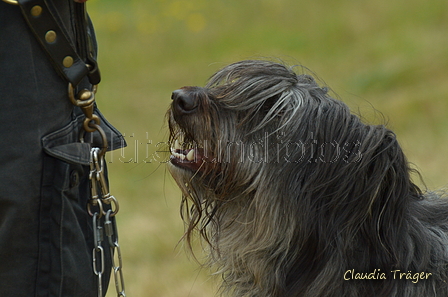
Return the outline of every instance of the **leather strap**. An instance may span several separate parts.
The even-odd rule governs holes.
[[[48,55],[55,69],[70,83],[74,86],[78,85],[84,77],[88,76],[91,84],[95,85],[99,83],[100,79],[99,71],[96,62],[90,54],[88,48],[84,49],[87,54],[83,53],[85,59],[81,58],[75,47],[70,40],[63,26],[60,25],[54,12],[49,7],[50,3],[46,0],[18,0],[22,13],[35,36]],[[82,34],[84,39],[82,46],[87,48],[86,23],[85,4],[75,3],[75,11],[84,14],[76,18],[84,17],[84,20],[77,20],[76,25],[78,26],[82,25]]]

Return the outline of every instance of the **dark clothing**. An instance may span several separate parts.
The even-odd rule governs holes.
[[[24,20],[19,7],[0,1],[0,295],[8,297],[51,296],[97,296],[97,279],[92,270],[92,249],[94,248],[91,217],[85,210],[90,193],[89,180],[89,165],[90,143],[79,144],[78,135],[83,117],[82,111],[71,104],[67,95],[67,82],[57,74]],[[71,14],[74,0],[54,0],[67,31],[74,34]],[[102,126],[110,140],[109,147],[115,149],[125,144],[122,136],[103,119]],[[109,277],[105,274],[104,279],[108,282]],[[105,253],[110,250],[105,246]]]

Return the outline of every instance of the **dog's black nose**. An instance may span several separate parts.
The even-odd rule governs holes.
[[[195,94],[194,92],[190,92],[184,89],[178,89],[172,93],[171,99],[173,100],[173,106],[176,111],[177,112],[182,114],[189,113],[190,113],[195,110],[198,106],[198,98]]]

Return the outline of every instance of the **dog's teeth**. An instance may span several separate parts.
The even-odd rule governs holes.
[[[174,145],[174,149],[179,149],[180,151],[181,147],[181,146],[178,140],[176,138]]]
[[[173,153],[172,152],[173,156],[179,159],[183,160],[185,159],[185,155],[183,154],[178,153],[174,152]]]
[[[186,156],[186,159],[189,161],[193,161],[195,157],[195,154],[194,149],[191,149]]]

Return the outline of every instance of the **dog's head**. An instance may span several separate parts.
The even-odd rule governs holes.
[[[189,232],[196,226],[205,233],[205,226],[211,222],[222,226],[222,218],[233,212],[232,221],[241,220],[236,209],[247,210],[245,220],[275,220],[282,216],[286,225],[302,229],[311,228],[338,232],[338,227],[354,233],[365,222],[370,222],[373,230],[379,228],[378,217],[389,215],[384,210],[387,204],[405,203],[400,194],[392,195],[397,191],[411,191],[418,197],[418,190],[409,180],[409,169],[405,158],[392,132],[383,126],[365,125],[342,101],[332,98],[310,75],[297,73],[291,68],[279,63],[249,60],[235,63],[223,68],[213,75],[205,87],[184,87],[173,92],[171,107],[168,112],[172,151],[170,170],[187,199],[194,202],[188,214],[190,225]],[[317,216],[325,216],[329,226],[310,225]],[[401,215],[390,213],[390,220],[398,220]],[[317,236],[313,231],[308,231],[307,236]]]
[[[170,131],[171,155],[171,171],[177,179],[182,179],[181,186],[199,181],[199,185],[213,189],[215,195],[229,196],[233,193],[249,193],[260,188],[262,182],[270,182],[271,187],[275,186],[273,181],[266,180],[263,174],[293,174],[298,168],[311,167],[317,163],[358,162],[361,158],[359,138],[348,139],[343,130],[348,130],[358,123],[357,118],[351,115],[345,104],[328,96],[326,88],[321,88],[311,76],[304,74],[298,75],[290,68],[278,63],[251,60],[239,62],[225,67],[213,75],[205,87],[184,87],[173,92],[171,108],[168,113]]]

